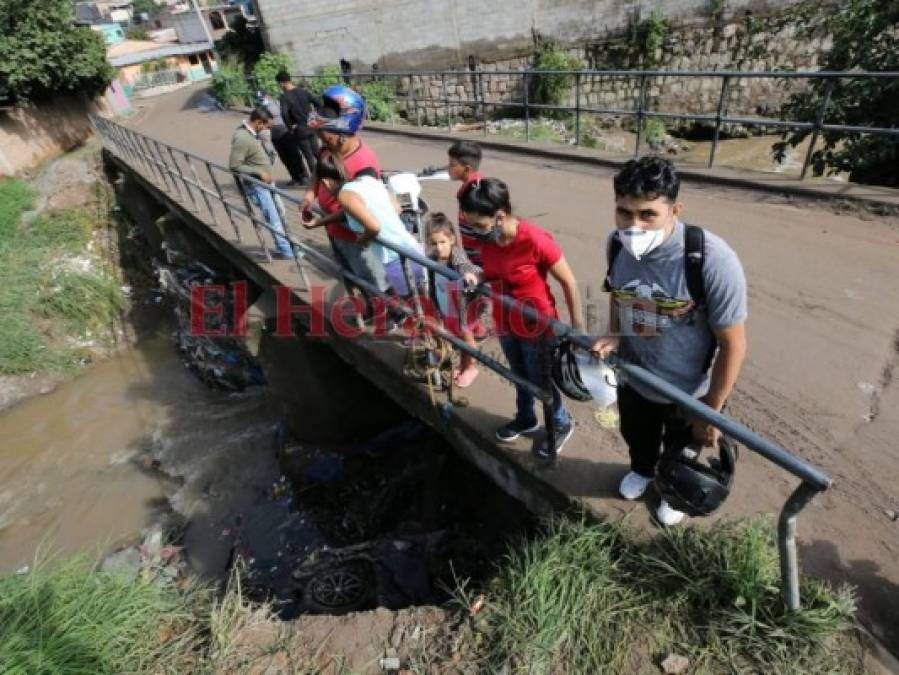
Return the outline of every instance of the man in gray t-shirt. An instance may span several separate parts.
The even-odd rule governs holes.
[[[678,201],[679,180],[671,162],[663,158],[645,157],[628,163],[614,178],[616,201],[616,231],[609,236],[609,251],[616,251],[606,280],[611,295],[610,335],[599,339],[593,349],[603,358],[616,349],[621,359],[638,364],[720,412],[738,377],[746,353],[745,322],[747,315],[746,280],[736,253],[719,237],[707,231],[703,233],[701,282],[703,294],[698,303],[689,291],[685,263],[685,225],[679,220],[684,205]],[[700,420],[687,420],[676,406],[634,382],[619,388],[618,401],[622,434],[630,450],[631,470],[621,482],[620,492],[627,500],[641,497],[653,478],[661,447],[690,435],[705,445],[716,445],[720,432]],[[684,516],[662,500],[655,515],[665,525],[677,524]]]

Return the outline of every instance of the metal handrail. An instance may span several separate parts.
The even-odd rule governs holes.
[[[581,116],[583,113],[637,118],[637,131],[633,156],[639,156],[643,133],[643,120],[650,118],[715,123],[707,166],[714,166],[723,124],[740,125],[750,127],[813,132],[800,173],[800,181],[806,178],[821,132],[899,136],[899,128],[858,126],[824,123],[835,82],[842,79],[899,79],[899,71],[747,71],[725,70],[631,70],[613,69],[545,70],[532,68],[513,70],[490,70],[461,68],[447,70],[413,70],[356,72],[339,75],[345,81],[368,82],[389,79],[397,80],[418,77],[439,77],[442,96],[398,95],[395,86],[391,101],[414,105],[418,115],[419,105],[442,106],[450,130],[450,106],[471,108],[483,123],[486,135],[487,110],[508,109],[522,110],[525,127],[525,139],[530,140],[531,110],[573,113],[575,117],[574,145],[581,145]],[[828,82],[814,122],[743,116],[729,116],[726,112],[727,97],[732,80],[743,79],[824,80]],[[654,111],[648,107],[647,83],[654,78],[721,78],[717,113],[689,113]],[[593,107],[581,105],[581,85],[585,78],[639,78],[640,86],[636,107],[632,109]],[[529,84],[534,77],[567,75],[574,79],[575,106],[533,103],[529,96]],[[484,95],[484,78],[517,76],[522,78],[522,100],[488,101]],[[447,77],[470,77],[474,85],[475,99],[449,97],[446,83]],[[294,74],[294,79],[311,80],[334,78],[334,73]],[[256,90],[255,79],[250,76],[251,89]]]
[[[218,225],[209,197],[221,203],[239,241],[241,235],[234,214],[249,218],[267,255],[268,251],[262,238],[261,228],[288,239],[294,251],[294,260],[308,291],[303,261],[309,261],[325,273],[350,283],[383,300],[389,308],[420,321],[424,320],[410,266],[410,261],[450,280],[461,280],[460,274],[413,249],[378,239],[380,244],[394,251],[400,256],[415,303],[410,307],[342,267],[338,262],[286,231],[282,235],[255,213],[246,193],[245,184],[258,186],[298,206],[302,203],[292,195],[274,186],[235,172],[198,155],[166,144],[99,116],[92,116],[92,121],[107,150],[157,188],[169,192],[169,198],[188,211],[195,210],[200,218],[200,206],[189,190],[193,188],[203,196],[210,218]],[[608,361],[625,379],[637,382],[718,429],[801,480],[782,508],[779,519],[778,538],[783,591],[787,608],[797,610],[800,606],[798,556],[795,537],[798,513],[814,496],[830,487],[831,479],[819,468],[793,455],[780,445],[762,437],[743,425],[711,408],[640,366],[612,357]],[[473,348],[437,324],[427,328],[472,356],[505,379],[525,388],[543,402],[548,434],[552,443],[554,431],[551,412],[552,390],[530,383],[479,349]],[[554,335],[568,339],[585,350],[592,347],[594,340],[569,325],[540,313],[527,304],[497,292],[487,286],[479,286],[477,291],[530,319],[552,328]],[[231,203],[215,178],[216,171],[233,176],[244,204]],[[202,162],[214,185],[214,190],[203,184],[191,161]],[[183,164],[186,159],[192,176],[185,176]],[[187,206],[182,194],[190,195],[193,206]],[[180,199],[176,199],[168,185],[174,186]]]

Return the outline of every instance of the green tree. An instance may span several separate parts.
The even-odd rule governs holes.
[[[280,93],[280,89],[276,80],[276,76],[279,72],[284,71],[290,74],[295,72],[293,61],[289,55],[267,52],[262,54],[254,66],[253,72],[256,82],[256,87],[261,90],[270,95],[276,95]]]
[[[306,86],[308,90],[320,96],[327,87],[337,84],[343,84],[343,79],[341,75],[340,70],[337,66],[324,66],[315,77],[306,80]]]
[[[106,60],[105,46],[101,37],[89,28],[74,26],[73,4],[68,0],[45,0],[24,2],[20,0],[0,0],[0,99],[18,103],[47,99],[60,94],[82,92],[92,97],[103,92],[115,73]]]
[[[132,8],[135,15],[145,13],[152,17],[159,15],[163,9],[155,0],[132,0]]]
[[[899,0],[847,0],[843,5],[822,17],[821,28],[833,36],[833,48],[822,60],[821,69],[831,71],[895,71],[899,69]],[[813,81],[807,90],[792,96],[782,111],[787,119],[813,122],[817,120],[826,88],[833,86],[830,103],[825,116],[825,123],[854,126],[899,127],[899,81],[892,79],[855,78]],[[849,172],[850,181],[897,187],[899,183],[899,138],[892,136],[875,136],[858,133],[823,131],[823,145],[812,154],[812,167],[815,175]],[[774,145],[775,155],[782,159],[789,145],[795,147],[812,132],[808,130],[785,133],[785,140]]]
[[[575,75],[554,73],[555,74],[537,75],[534,79],[534,99],[538,104],[553,105],[562,105],[575,82]],[[559,49],[553,43],[547,42],[541,46],[536,58],[535,71],[563,71],[578,70],[583,68],[583,64],[575,57]],[[547,111],[547,115],[553,117],[563,117],[567,114],[560,111]]]
[[[254,27],[250,27],[244,17],[240,16],[235,21],[231,30],[227,31],[222,38],[215,43],[216,49],[223,59],[232,59],[241,63],[246,71],[250,72],[256,62],[264,52],[264,44],[259,29]]]
[[[143,28],[139,26],[132,26],[127,30],[126,34],[126,38],[130,40],[134,40],[143,41],[149,40],[149,35],[147,31]]]
[[[657,64],[656,52],[662,48],[668,35],[669,23],[663,12],[658,9],[653,9],[648,17],[639,23],[636,28],[636,51],[642,58],[645,65],[652,66]]]
[[[214,95],[223,106],[253,105],[253,97],[248,84],[246,75],[241,64],[233,58],[221,60],[219,66],[212,78],[211,87]]]

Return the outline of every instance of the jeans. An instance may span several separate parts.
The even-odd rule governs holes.
[[[527,340],[511,335],[499,336],[501,346],[511,369],[515,374],[544,389],[548,383],[552,390],[552,400],[553,418],[557,425],[566,425],[570,423],[570,415],[563,404],[560,391],[548,381],[544,373],[542,350],[544,344],[539,340]],[[516,385],[516,421],[529,426],[536,424],[537,419],[534,409],[535,397],[523,388]]]
[[[363,247],[354,242],[335,238],[331,238],[331,243],[339,262],[352,273],[373,285],[381,292],[386,292],[390,287],[384,266],[376,250],[371,246]]]
[[[408,288],[406,281],[402,263],[400,258],[396,258],[394,261],[384,266],[387,280],[389,284],[400,297],[407,297],[412,294],[412,290]],[[416,287],[420,289],[424,283],[426,277],[425,273],[425,269],[416,263],[410,261],[412,282]]]
[[[260,186],[248,183],[244,183],[249,199],[261,210],[264,220],[278,233],[282,235],[285,233],[280,214],[274,202],[273,196],[271,192]],[[277,234],[272,234],[279,253],[293,257],[293,251],[291,246],[286,238]]]

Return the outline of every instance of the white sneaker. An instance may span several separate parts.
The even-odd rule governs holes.
[[[635,500],[642,496],[653,479],[645,477],[631,470],[625,475],[620,484],[619,491],[623,498],[629,500]]]
[[[685,513],[674,509],[663,499],[660,504],[656,512],[656,517],[661,524],[667,526],[672,526],[678,524],[683,520]]]

